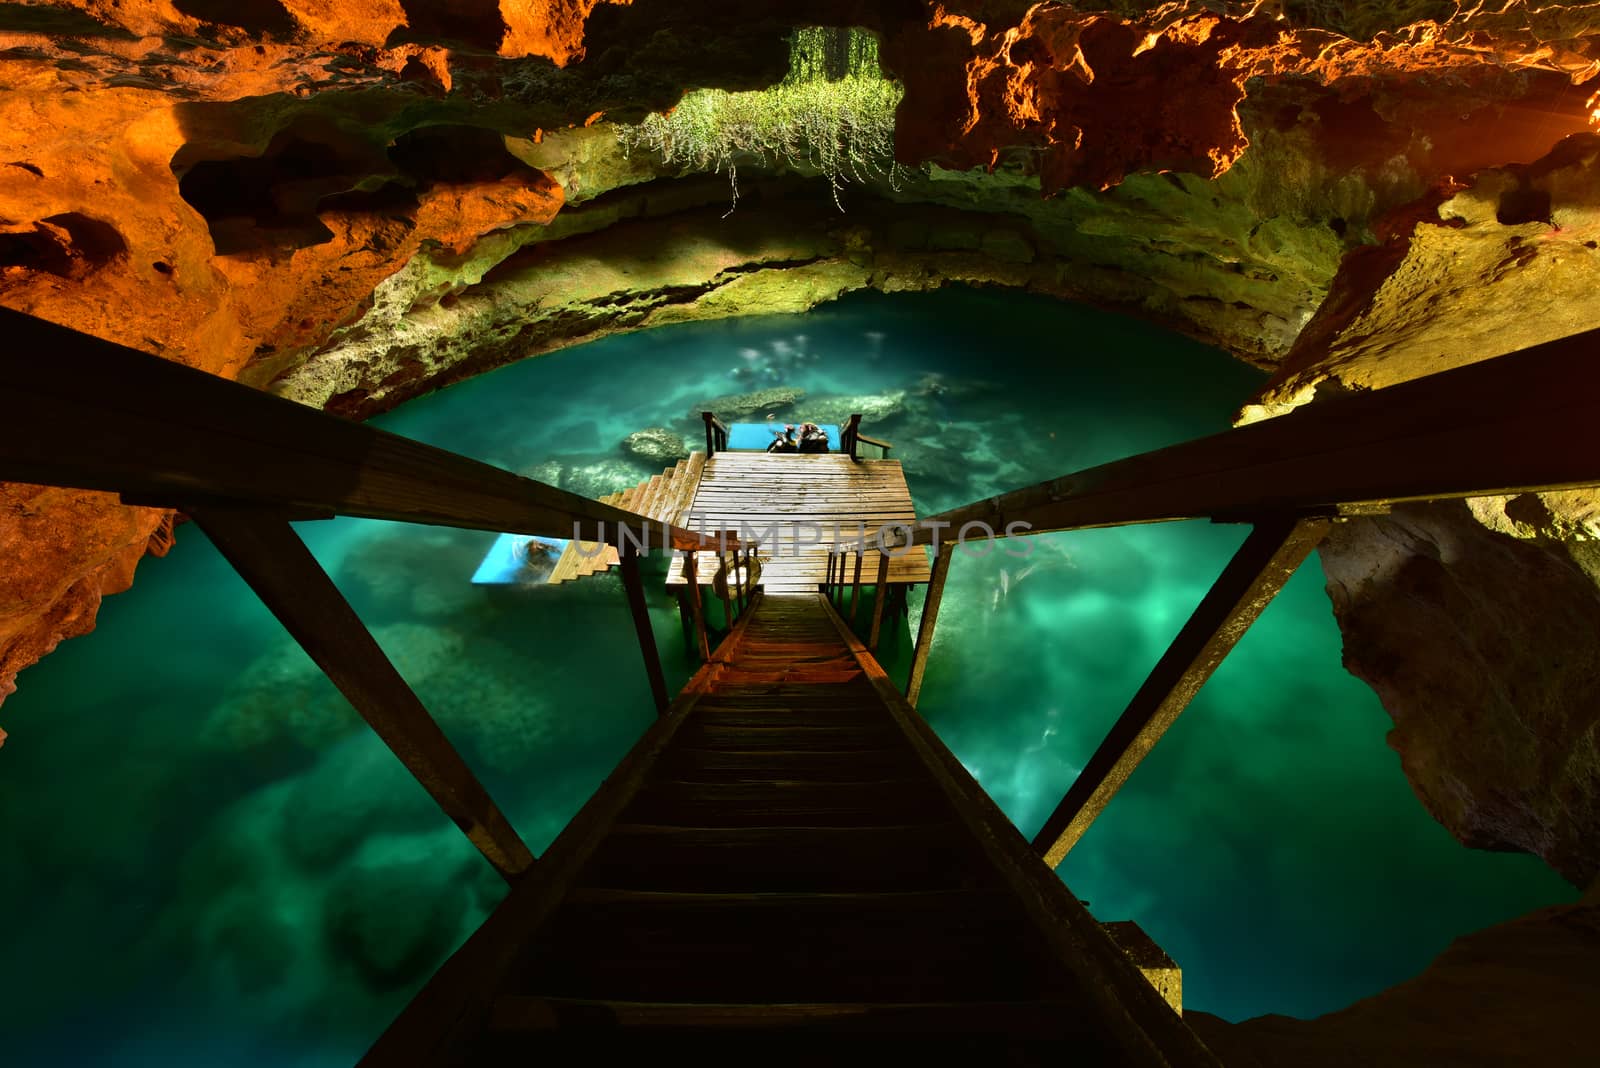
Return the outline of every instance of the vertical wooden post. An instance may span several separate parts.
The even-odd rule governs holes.
[[[834,555],[830,547],[828,551],[825,580],[824,579],[823,590],[825,596],[831,598],[832,594],[834,563]]]
[[[674,588],[677,596],[680,623],[686,649],[693,646],[694,634],[688,601],[684,586],[678,586]]]
[[[706,454],[708,460],[716,454],[716,445],[713,426],[714,414],[709,411],[702,411],[702,417],[705,426]]]
[[[445,812],[508,882],[535,863],[532,855],[482,785],[378,645],[371,634],[285,518],[276,513],[259,509],[205,506],[185,508],[227,560]]]
[[[915,707],[923,680],[939,608],[954,549],[954,541],[948,541],[938,547],[922,613],[907,686],[906,697],[908,704]]]
[[[861,413],[852,413],[841,433],[841,446],[852,460],[857,460],[859,425],[862,417]]]
[[[871,624],[867,646],[868,650],[875,653],[879,642],[886,600],[889,595],[888,581],[890,564],[890,556],[880,548]]]
[[[747,601],[746,579],[741,564],[742,552],[736,548],[732,554],[732,568],[735,585],[735,591],[739,614],[741,615],[746,611]]]
[[[650,621],[638,560],[638,549],[628,537],[621,540],[620,566],[624,587],[643,656],[651,690],[659,715],[664,714],[670,702],[662,666]]]
[[[851,592],[849,618],[853,624],[857,615],[860,594],[864,553],[862,548],[858,547],[856,551],[853,581]]]
[[[698,582],[697,553],[693,550],[684,550],[684,575],[688,585],[687,593],[695,629],[696,644],[703,663],[710,662],[710,652],[700,588]]]

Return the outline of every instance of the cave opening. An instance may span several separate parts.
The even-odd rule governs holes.
[[[132,594],[106,602],[99,629],[39,665],[8,704],[8,775],[0,781],[0,829],[28,860],[26,884],[0,882],[0,907],[31,922],[1,953],[29,963],[34,982],[12,1006],[36,1022],[17,1041],[121,1068],[114,1045],[162,1050],[172,1034],[240,1056],[241,1035],[293,1034],[262,1046],[261,1063],[354,1059],[432,969],[505,889],[192,526],[167,560],[148,564]],[[859,294],[807,314],[696,323],[605,338],[470,379],[377,418],[378,425],[594,497],[640,481],[693,447],[704,408],[744,421],[826,419],[861,410],[867,430],[894,443],[921,514],[1218,428],[1261,377],[1223,354],[1130,319],[1025,294],[956,288],[933,294]],[[1137,919],[1185,968],[1188,1005],[1229,1017],[1325,1012],[1408,976],[1454,935],[1571,894],[1537,859],[1464,852],[1416,805],[1382,741],[1387,721],[1372,694],[1341,670],[1338,639],[1313,566],[1293,581],[1062,869],[1101,919]],[[533,848],[542,849],[654,715],[614,575],[563,585],[480,587],[469,583],[492,534],[351,520],[299,524],[302,535]],[[1230,526],[1193,523],[1040,537],[1028,558],[963,558],[953,570],[920,708],[1022,830],[1036,825],[1242,536]],[[676,688],[692,669],[656,560],[646,570],[654,629]],[[129,951],[97,966],[101,993],[89,1004],[77,979],[111,936]],[[882,652],[890,672],[905,672],[914,603]],[[135,1021],[124,1030],[75,1026],[110,1005]],[[91,869],[71,844],[88,839],[111,843]],[[79,764],[103,769],[91,783],[57,774]],[[81,729],[102,713],[119,723],[115,733]],[[1354,947],[1341,932],[1355,927],[1373,935]]]

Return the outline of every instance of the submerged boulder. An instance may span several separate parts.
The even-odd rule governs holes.
[[[649,462],[670,465],[688,456],[689,448],[683,436],[670,428],[656,426],[643,429],[630,434],[623,440],[622,445],[627,452]]]
[[[711,411],[724,422],[743,420],[748,417],[784,411],[792,408],[806,396],[805,391],[794,387],[774,387],[748,393],[722,396],[705,401],[693,407],[690,412],[691,417],[698,419],[703,411]]]
[[[351,964],[360,977],[375,990],[389,990],[412,984],[429,973],[452,948],[468,916],[470,905],[467,884],[426,856],[411,858],[361,858],[340,874],[323,900],[322,929],[325,942],[332,955]]]

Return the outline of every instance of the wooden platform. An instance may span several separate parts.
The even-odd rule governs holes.
[[[774,594],[813,593],[826,578],[829,544],[854,538],[863,527],[869,534],[890,523],[913,523],[916,516],[900,462],[891,460],[852,460],[846,455],[780,455],[751,452],[720,452],[705,462],[692,502],[680,519],[681,526],[708,532],[732,530],[760,540],[761,587]],[[923,550],[891,558],[889,584],[925,583],[931,571]],[[715,553],[703,553],[697,563],[699,584],[712,584],[719,565]],[[862,564],[863,583],[875,582],[879,554],[868,552]],[[685,585],[681,554],[672,563],[667,580],[669,586]]]

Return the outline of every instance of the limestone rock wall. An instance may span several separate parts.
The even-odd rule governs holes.
[[[1580,888],[1600,875],[1600,703],[1593,684],[1600,661],[1594,639],[1600,611],[1600,491],[1586,490],[1405,505],[1387,517],[1351,521],[1320,549],[1349,669],[1374,687],[1397,725],[1389,738],[1423,804],[1465,845],[1526,851],[1539,855]],[[1600,137],[1579,133],[1531,164],[1485,170],[1469,181],[1443,182],[1432,194],[1374,223],[1384,240],[1347,256],[1326,301],[1243,419],[1269,418],[1328,393],[1374,389],[1600,326],[1600,300],[1594,284],[1600,262]]]

